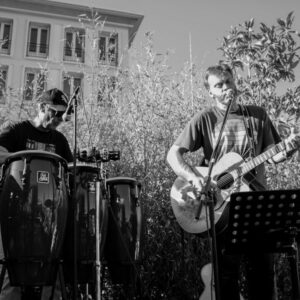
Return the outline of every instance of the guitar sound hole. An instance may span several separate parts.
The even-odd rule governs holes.
[[[217,176],[217,185],[219,189],[227,189],[231,187],[234,182],[234,180],[231,174],[227,173],[223,173]]]

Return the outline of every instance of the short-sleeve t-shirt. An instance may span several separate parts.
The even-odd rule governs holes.
[[[214,106],[213,106],[195,115],[187,125],[177,139],[174,144],[184,148],[192,152],[202,148],[205,160],[204,166],[208,164],[217,141],[224,117],[225,112]],[[236,110],[229,113],[220,142],[217,152],[216,162],[226,154],[230,152],[236,152],[245,159],[249,157],[251,146],[246,129],[246,125],[241,107],[239,105]],[[256,106],[245,106],[253,129],[253,136],[255,148],[255,156],[259,155],[276,143],[280,142],[280,138],[271,121],[263,108]],[[264,165],[257,167],[257,178],[261,183],[265,185],[264,174]]]
[[[0,146],[4,147],[10,152],[14,152],[26,150],[37,150],[46,151],[50,152],[55,153],[63,158],[69,162],[73,161],[73,157],[67,140],[64,135],[60,132],[56,130],[50,130],[46,132],[39,130],[32,125],[30,121],[23,121],[21,122],[8,122],[4,124],[1,128],[0,133]]]

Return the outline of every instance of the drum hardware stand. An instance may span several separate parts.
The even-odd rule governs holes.
[[[73,278],[73,300],[77,300],[77,286],[78,282],[77,265],[77,224],[76,220],[77,214],[76,191],[77,188],[76,183],[76,175],[77,171],[76,164],[77,160],[76,156],[77,146],[77,119],[78,96],[77,98],[78,92],[77,94],[75,90],[73,98],[72,96],[73,101],[74,113],[74,139],[73,160],[73,191],[72,195],[73,211],[73,244],[74,250],[73,273],[74,271]]]
[[[96,252],[95,264],[96,280],[96,299],[101,300],[101,256],[100,258],[101,252],[101,231],[100,233],[101,203],[106,199],[102,199],[101,194],[101,180],[105,180],[105,178],[101,178],[103,173],[103,162],[107,162],[112,159],[116,160],[120,158],[120,154],[118,151],[117,153],[112,151],[108,152],[106,151],[102,153],[97,151],[94,148],[92,151],[97,164],[99,163],[99,171],[98,177],[96,183],[96,222],[95,226],[96,226],[95,232]]]
[[[216,161],[217,153],[218,147],[219,149],[220,142],[228,116],[230,110],[234,99],[230,97],[227,107],[217,141],[212,153],[208,168],[208,174],[202,187],[201,192],[197,196],[197,201],[199,202],[199,206],[196,212],[195,217],[196,220],[199,220],[202,209],[206,209],[208,206],[209,216],[208,220],[210,227],[209,232],[211,237],[212,259],[213,272],[215,292],[216,300],[221,300],[220,288],[219,273],[218,259],[217,254],[217,249],[216,232],[214,216],[214,207],[215,203],[214,200],[214,196],[210,196],[211,184],[211,180],[212,170]],[[207,214],[207,209],[205,213]]]
[[[77,288],[78,279],[77,268],[77,255],[78,257],[77,250],[77,225],[76,220],[77,214],[76,191],[76,176],[77,146],[77,117],[78,97],[79,87],[77,87],[72,96],[68,104],[68,105],[73,106],[74,112],[74,128],[73,137],[74,141],[73,156],[73,192],[71,196],[71,200],[72,205],[71,209],[71,213],[73,213],[73,246],[74,250],[73,255],[74,253],[73,260],[73,292],[72,296],[73,300],[77,300],[77,293],[78,295]],[[73,105],[72,103],[73,100]]]
[[[103,167],[103,163],[112,160],[116,160],[120,159],[120,151],[105,151],[107,150],[98,151],[93,147],[91,152],[87,160],[91,160],[97,164],[99,169],[98,177],[96,181],[96,206],[95,235],[96,251],[95,264],[96,286],[96,299],[101,300],[101,293],[102,295],[101,286],[101,242],[102,240],[100,228],[101,208],[102,201],[104,201],[101,194],[101,180],[105,180],[106,176],[101,176],[104,174]]]
[[[290,265],[293,296],[293,300],[300,300],[300,285],[298,248],[296,238],[300,231],[300,189],[295,190],[285,190],[233,193],[231,197],[229,212],[228,235],[227,239],[226,251],[230,254],[253,253],[287,253],[287,257]],[[259,250],[255,245],[260,244]]]
[[[100,246],[101,240],[100,223],[100,204],[103,199],[101,199],[101,183],[98,179],[96,182],[96,227],[95,231],[96,239],[96,258],[95,262],[96,280],[96,298],[97,300],[101,300],[101,267]]]

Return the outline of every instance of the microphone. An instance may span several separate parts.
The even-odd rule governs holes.
[[[233,100],[237,94],[237,92],[235,90],[231,89],[227,91],[225,95],[225,98],[229,100]]]
[[[77,96],[80,90],[80,86],[78,86],[75,90],[73,94],[68,103],[67,108],[62,117],[62,120],[65,122],[69,121],[71,119],[71,115],[73,111],[73,100],[76,99]]]

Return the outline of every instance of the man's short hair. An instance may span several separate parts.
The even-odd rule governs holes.
[[[61,108],[60,110],[66,109],[66,108],[68,105],[68,100],[66,95],[60,90],[56,88],[53,88],[42,93],[37,100],[38,103],[43,103],[48,104],[51,106],[59,107]]]
[[[209,67],[206,71],[204,79],[204,85],[207,90],[209,90],[208,77],[211,75],[222,75],[226,73],[230,73],[233,78],[233,72],[231,68],[226,64],[219,64],[217,65],[216,65]]]

